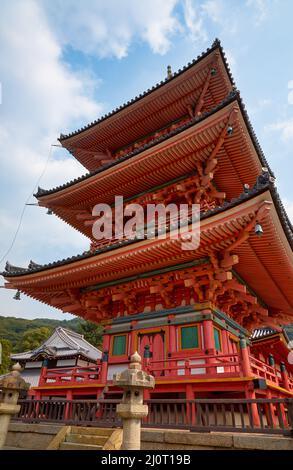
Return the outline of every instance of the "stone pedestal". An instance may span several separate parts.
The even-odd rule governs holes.
[[[21,367],[17,362],[12,368],[12,372],[3,376],[0,380],[0,450],[4,445],[5,443],[11,416],[15,415],[20,410],[20,406],[17,403],[20,391],[28,389],[30,385],[24,381],[20,375]]]
[[[115,385],[124,389],[122,402],[117,407],[117,414],[123,419],[123,440],[121,449],[126,450],[140,450],[141,423],[141,419],[147,416],[148,412],[148,406],[143,404],[143,389],[152,389],[155,385],[155,381],[154,377],[141,370],[141,358],[137,352],[131,356],[131,360],[129,368],[122,372],[114,375],[113,382]]]

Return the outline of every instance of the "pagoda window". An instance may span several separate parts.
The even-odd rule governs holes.
[[[126,336],[128,335],[116,335],[113,337],[112,350],[112,356],[122,356],[126,354]]]
[[[217,351],[221,351],[221,333],[219,329],[218,328],[214,328],[213,330],[214,336],[215,350]]]
[[[183,350],[190,349],[199,348],[199,334],[198,327],[199,326],[196,325],[192,326],[186,326],[180,327],[180,349]]]

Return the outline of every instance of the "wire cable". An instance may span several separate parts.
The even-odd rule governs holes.
[[[2,263],[4,259],[8,256],[13,247],[16,240],[18,234],[20,230],[25,212],[28,202],[34,193],[39,184],[40,181],[45,173],[50,159],[52,154],[52,150],[53,144],[51,144],[50,147],[49,153],[47,158],[43,169],[33,189],[29,195],[25,202],[22,210],[17,228],[15,233],[12,239],[12,241],[8,249],[0,260],[0,264]]]

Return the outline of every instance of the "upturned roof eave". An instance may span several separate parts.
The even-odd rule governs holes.
[[[293,250],[293,235],[292,226],[290,222],[276,190],[272,182],[265,182],[267,183],[254,188],[248,193],[244,193],[238,197],[229,202],[226,202],[221,206],[207,212],[201,215],[201,220],[204,220],[225,212],[232,208],[258,196],[269,190],[277,213],[291,250]],[[94,257],[100,254],[113,251],[120,248],[125,247],[132,244],[137,243],[137,240],[129,240],[101,248],[93,252],[86,252],[82,254],[58,261],[33,269],[27,270],[23,273],[23,267],[21,272],[3,272],[2,275],[6,279],[17,277],[21,277],[52,269]]]
[[[262,167],[268,168],[270,175],[274,177],[274,174],[269,165],[258,141],[254,130],[247,113],[245,107],[238,90],[233,90],[225,99],[211,110],[203,114],[192,119],[187,123],[163,136],[153,140],[153,141],[118,159],[113,162],[103,166],[92,172],[89,172],[77,178],[57,187],[47,190],[40,188],[38,190],[34,195],[43,205],[43,198],[63,191],[70,187],[76,186],[86,180],[93,178],[97,175],[111,168],[115,167],[121,163],[134,157],[174,136],[179,135],[186,130],[208,118],[228,106],[234,102],[238,103],[242,116],[246,126],[253,145]]]
[[[180,77],[187,71],[196,66],[202,61],[216,50],[219,50],[226,72],[232,86],[234,86],[235,82],[233,77],[223,49],[219,39],[215,39],[211,46],[194,60],[176,72],[173,73],[171,78],[167,78],[158,83],[151,88],[140,94],[129,101],[119,106],[103,116],[77,130],[67,134],[60,134],[59,140],[61,144],[66,143],[78,136],[80,136],[90,129],[98,126],[106,121],[109,121],[113,117],[118,115],[128,108],[130,108],[139,102],[143,103],[144,99],[161,88]]]

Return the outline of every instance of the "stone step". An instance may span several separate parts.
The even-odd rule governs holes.
[[[74,434],[80,434],[93,435],[106,436],[108,437],[113,433],[114,429],[112,428],[108,428],[90,427],[86,427],[72,426],[71,429],[71,433]]]
[[[60,446],[60,450],[96,450],[94,451],[102,450],[103,447],[98,445],[82,444],[75,443],[71,442],[63,442]]]
[[[82,444],[96,445],[103,446],[108,439],[108,436],[91,435],[70,433],[70,434],[66,436],[66,442]]]

